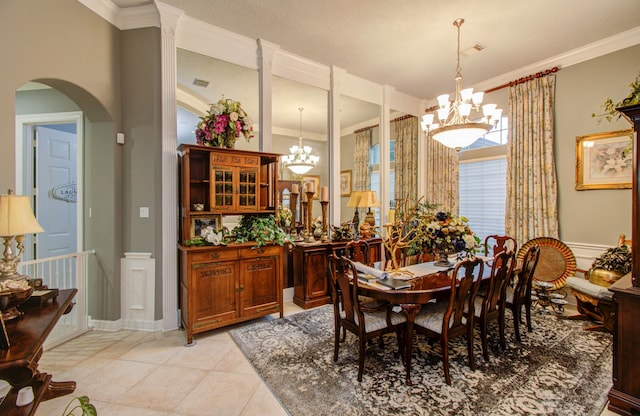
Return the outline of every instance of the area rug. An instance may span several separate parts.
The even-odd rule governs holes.
[[[346,341],[341,344],[338,362],[333,361],[333,313],[330,305],[279,319],[258,322],[232,330],[231,335],[266,384],[292,416],[315,415],[599,415],[607,401],[606,395],[611,385],[612,338],[609,334],[582,330],[582,323],[545,315],[533,314],[533,332],[523,331],[522,342],[515,341],[510,313],[507,322],[507,351],[500,352],[497,342],[491,340],[489,361],[483,360],[479,337],[475,341],[476,372],[469,369],[464,336],[452,341],[450,347],[452,386],[445,384],[439,343],[430,344],[420,334],[415,341],[412,365],[412,387],[404,384],[404,369],[398,356],[395,336],[387,335],[381,348],[376,341],[367,347],[363,382],[357,382],[357,339],[348,332]],[[495,335],[497,328],[492,327],[489,333]]]

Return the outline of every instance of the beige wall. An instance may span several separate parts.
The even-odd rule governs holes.
[[[563,241],[607,245],[615,244],[619,233],[631,234],[631,190],[597,190],[575,191],[575,144],[576,136],[627,129],[631,128],[631,124],[623,120],[610,123],[604,120],[600,124],[590,115],[601,112],[601,105],[608,96],[616,102],[627,96],[630,90],[628,85],[635,79],[640,68],[640,44],[632,47],[576,65],[562,69],[557,73],[556,96],[556,161],[559,189],[559,211],[560,237]]]
[[[0,54],[4,63],[0,85],[0,135],[4,151],[0,155],[0,189],[15,187],[14,136],[14,117],[16,113],[68,111],[70,107],[80,108],[84,114],[85,159],[84,181],[84,248],[97,250],[91,262],[89,281],[89,312],[93,319],[112,320],[120,319],[120,259],[126,251],[151,252],[159,261],[161,253],[161,151],[160,40],[159,29],[153,28],[121,32],[75,0],[58,0],[46,2],[34,0],[0,2],[0,36],[7,41],[0,43]],[[28,81],[38,81],[52,87],[66,97],[61,99],[55,90],[16,94],[16,89]],[[158,266],[156,282],[156,319],[161,318],[162,271]],[[150,206],[151,219],[139,219],[139,206]],[[127,138],[125,146],[115,144],[115,132],[124,132]]]

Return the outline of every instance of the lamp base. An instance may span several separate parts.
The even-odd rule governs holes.
[[[373,211],[369,210],[366,215],[364,222],[368,224],[372,227],[376,226],[375,225],[375,217]]]

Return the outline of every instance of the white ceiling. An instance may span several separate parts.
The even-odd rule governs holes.
[[[187,15],[253,39],[261,38],[276,44],[282,49],[326,65],[336,65],[355,75],[380,84],[391,85],[400,91],[416,97],[430,99],[453,90],[456,61],[456,30],[452,23],[458,16],[466,19],[461,31],[461,50],[465,50],[478,43],[486,47],[481,52],[462,57],[461,63],[464,87],[481,83],[503,74],[527,67],[639,26],[640,0],[489,0],[483,1],[461,0],[321,0],[161,0],[182,10]],[[143,0],[111,0],[121,8],[149,3]],[[298,124],[297,103],[290,103],[295,108],[293,118]],[[183,74],[187,79],[198,74]]]

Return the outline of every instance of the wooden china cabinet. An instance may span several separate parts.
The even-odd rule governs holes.
[[[609,392],[609,409],[624,415],[640,415],[640,268],[640,174],[638,156],[638,152],[640,148],[639,134],[640,128],[640,104],[617,109],[632,121],[634,129],[633,145],[632,214],[632,262],[631,285],[616,285],[610,288],[614,293],[614,299],[617,308],[613,339],[614,343],[613,358],[613,386]]]
[[[219,227],[223,216],[234,215],[275,215],[278,207],[277,196],[277,176],[279,155],[275,154],[191,145],[182,145],[178,148],[180,171],[180,239],[178,246],[180,259],[179,288],[182,325],[187,332],[187,343],[192,344],[194,334],[278,312],[283,315],[282,274],[282,247],[275,245],[253,248],[254,243],[230,243],[226,245],[196,247],[187,245],[187,241],[199,235],[202,228],[208,225]]]

